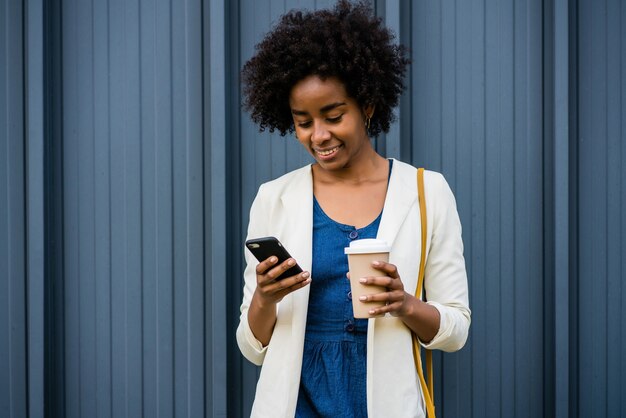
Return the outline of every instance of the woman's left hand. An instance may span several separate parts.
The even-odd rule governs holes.
[[[381,315],[388,313],[397,317],[402,317],[406,315],[409,307],[410,299],[414,297],[405,292],[403,283],[399,275],[397,268],[394,264],[388,263],[381,261],[376,261],[371,264],[375,269],[381,271],[384,275],[373,277],[365,277],[359,279],[362,284],[381,286],[387,288],[387,292],[364,296],[359,299],[363,302],[380,301],[386,302],[385,306],[370,310],[370,315]]]
[[[386,305],[369,311],[370,315],[376,316],[388,313],[401,319],[412,331],[416,333],[422,342],[427,343],[431,341],[436,335],[439,329],[440,323],[440,315],[438,309],[416,298],[404,290],[404,286],[395,265],[380,261],[376,261],[372,265],[375,269],[381,271],[384,275],[373,277],[360,278],[361,283],[368,285],[376,285],[386,287],[388,291],[376,294],[364,296],[359,300],[366,301],[385,301]]]

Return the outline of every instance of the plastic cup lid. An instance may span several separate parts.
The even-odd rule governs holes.
[[[362,239],[360,240],[356,240],[351,242],[349,247],[344,248],[344,253],[348,254],[380,253],[389,252],[390,248],[386,241],[382,240],[374,239]]]

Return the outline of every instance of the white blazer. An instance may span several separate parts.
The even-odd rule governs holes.
[[[309,285],[288,295],[277,305],[277,319],[269,345],[264,348],[250,330],[247,318],[248,310],[256,285],[256,259],[246,250],[245,282],[240,320],[236,334],[239,347],[243,355],[254,364],[262,366],[251,417],[293,417],[296,409],[302,361],[309,292]],[[466,341],[470,324],[467,280],[460,223],[453,194],[442,175],[427,170],[424,177],[428,221],[427,262],[425,269],[425,288],[428,302],[439,310],[441,317],[440,328],[434,339],[425,348],[458,351]],[[411,333],[399,318],[388,316],[368,320],[367,355],[367,408],[369,417],[424,417],[423,399],[412,357]],[[311,169],[309,165],[262,185],[251,207],[248,239],[271,235],[279,239],[304,270],[311,271],[312,255],[313,187]],[[419,207],[417,199],[417,169],[395,159],[377,237],[391,244],[390,262],[396,265],[407,292],[415,294],[421,250],[421,229]]]

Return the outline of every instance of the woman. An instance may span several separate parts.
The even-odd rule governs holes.
[[[453,195],[441,174],[425,172],[427,211],[429,218],[425,288],[428,303],[414,298],[422,246],[415,168],[399,161],[381,157],[374,149],[369,138],[388,131],[403,85],[403,77],[408,63],[403,48],[393,44],[393,37],[366,5],[340,1],[334,9],[306,13],[294,12],[286,14],[258,46],[255,56],[243,66],[246,106],[261,129],[278,130],[283,136],[292,131],[316,162],[261,186],[251,208],[248,238],[276,235],[294,258],[277,265],[275,256],[259,262],[246,252],[245,286],[237,340],[244,357],[262,367],[252,413],[253,417],[332,416],[415,417],[424,415],[424,405],[412,357],[411,332],[416,333],[425,348],[458,351],[466,342],[470,321],[466,276],[460,224]],[[389,262],[375,262],[379,277],[360,278],[365,284],[385,286],[386,292],[368,295],[364,301],[383,301],[387,304],[369,312],[378,318],[353,319],[347,260],[343,250],[353,239],[378,237],[391,245]],[[297,262],[305,271],[278,281],[274,279]]]

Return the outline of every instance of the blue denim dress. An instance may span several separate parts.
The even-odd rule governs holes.
[[[327,216],[314,197],[313,224],[313,258],[309,300],[300,386],[295,417],[367,417],[366,387],[367,319],[354,319],[349,280],[347,279],[348,263],[344,250],[352,240],[367,238],[376,238],[382,213],[369,225],[360,229],[336,222]]]

